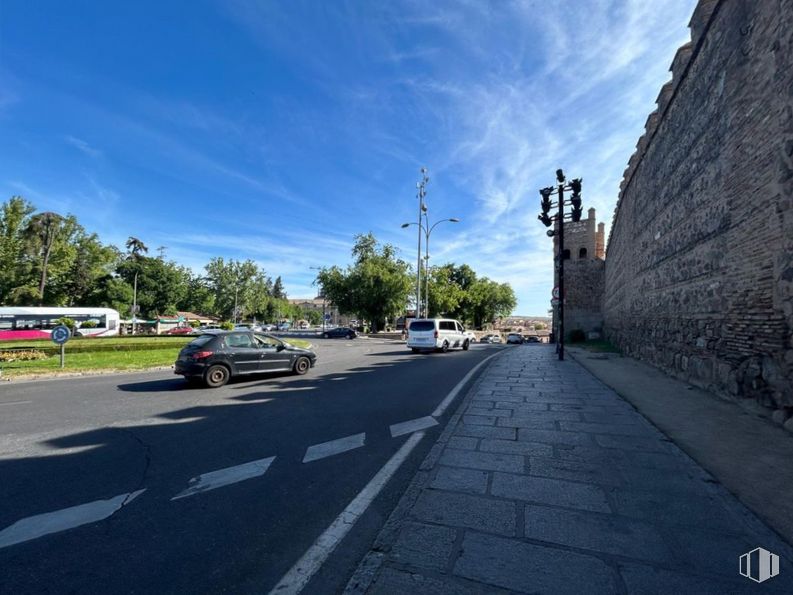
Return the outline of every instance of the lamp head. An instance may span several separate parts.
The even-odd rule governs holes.
[[[457,223],[460,222],[460,219],[456,218],[450,218],[449,221],[453,223]]]
[[[401,226],[401,228],[406,228],[410,226],[410,223],[403,223]]]

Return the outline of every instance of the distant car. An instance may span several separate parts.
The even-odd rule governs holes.
[[[477,342],[476,334],[472,331],[471,330],[467,330],[463,333],[469,338],[469,343],[473,343]]]
[[[186,335],[193,334],[195,330],[191,327],[187,326],[188,327],[175,327],[168,330],[165,334],[170,335]]]
[[[253,330],[251,325],[245,324],[236,324],[233,330],[237,330],[246,331]]]
[[[273,324],[266,324],[261,326],[262,331],[267,332],[271,332],[277,330],[277,326]]]
[[[480,343],[502,343],[500,335],[489,334],[484,336],[480,339]]]
[[[517,333],[509,333],[506,340],[506,343],[511,344],[523,344],[524,340],[523,336]]]
[[[357,332],[353,329],[348,327],[335,327],[337,328],[323,331],[323,338],[342,338],[353,339],[358,336]]]
[[[286,331],[290,329],[291,325],[291,323],[285,322],[286,323],[281,323],[277,326],[277,330],[280,331]]]
[[[525,335],[524,338],[525,342],[530,343],[540,343],[541,341],[539,337],[535,335]]]
[[[216,388],[224,385],[235,376],[274,372],[292,372],[299,375],[307,373],[315,364],[317,357],[313,351],[297,347],[270,335],[248,331],[217,331],[200,335],[181,350],[174,366],[175,374],[182,375],[189,381],[199,381],[211,388]]]
[[[501,336],[499,335],[493,335],[492,340],[491,338],[491,343],[499,343],[499,344],[503,342]]]

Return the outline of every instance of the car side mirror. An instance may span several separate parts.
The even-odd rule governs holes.
[[[285,345],[281,344],[278,344],[276,348],[278,350],[276,351],[281,351],[285,349],[286,348]]]

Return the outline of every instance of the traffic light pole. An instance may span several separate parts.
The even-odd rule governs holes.
[[[560,182],[558,186],[558,232],[559,236],[558,249],[558,276],[559,298],[558,311],[559,315],[558,326],[557,349],[558,357],[559,361],[564,361],[564,303],[565,299],[564,278],[564,182]]]

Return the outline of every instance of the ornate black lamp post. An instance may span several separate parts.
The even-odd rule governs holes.
[[[581,186],[582,178],[573,179],[568,185],[562,169],[556,169],[557,187],[550,186],[540,189],[542,213],[537,217],[546,227],[550,227],[555,221],[557,229],[550,229],[546,232],[549,237],[558,236],[558,250],[555,258],[558,275],[558,307],[557,352],[560,360],[564,360],[564,303],[565,299],[564,284],[564,221],[567,216],[574,222],[580,221],[582,213]],[[572,192],[570,199],[566,203],[564,193],[568,190]],[[570,214],[565,214],[564,207],[568,205],[572,207]],[[550,211],[555,205],[557,209],[557,215],[550,215]],[[556,195],[558,201],[554,204],[551,197]]]

